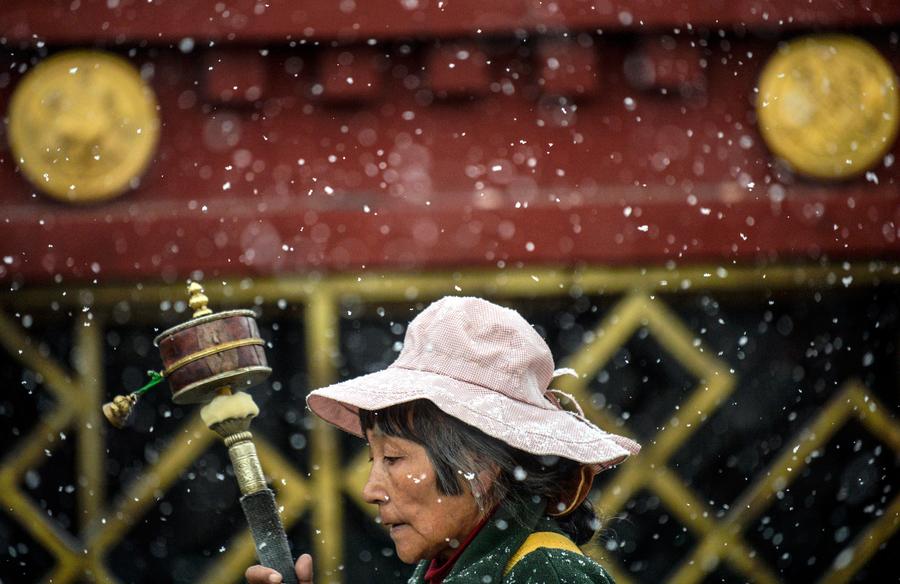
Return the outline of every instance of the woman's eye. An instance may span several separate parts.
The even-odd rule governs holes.
[[[400,460],[400,457],[394,457],[384,456],[383,458],[386,464],[391,465],[395,463]]]

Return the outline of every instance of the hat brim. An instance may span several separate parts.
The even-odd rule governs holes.
[[[620,463],[640,450],[640,446],[630,438],[606,432],[573,412],[554,408],[547,409],[519,401],[480,386],[438,374],[392,366],[384,370],[312,391],[307,397],[307,405],[317,416],[349,433],[363,437],[358,410],[376,410],[420,399],[427,399],[445,413],[516,448],[537,455],[556,455],[589,465],[597,472]]]

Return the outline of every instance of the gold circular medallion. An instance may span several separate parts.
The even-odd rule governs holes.
[[[130,63],[120,57],[97,51],[68,51],[49,57],[23,78],[16,88],[9,109],[9,142],[20,169],[37,188],[55,198],[69,202],[90,202],[108,199],[123,193],[145,169],[156,147],[159,131],[157,104],[153,92]]]
[[[757,108],[760,131],[770,149],[800,173],[818,178],[837,179],[856,175],[870,168],[880,160],[893,144],[898,128],[898,79],[891,66],[873,46],[857,38],[846,35],[818,35],[799,38],[782,46],[766,65],[760,78]]]

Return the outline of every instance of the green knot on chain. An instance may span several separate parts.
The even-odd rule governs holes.
[[[156,385],[160,384],[164,379],[164,375],[160,372],[149,370],[148,369],[147,373],[150,379],[145,385],[134,392],[136,395],[141,395]]]

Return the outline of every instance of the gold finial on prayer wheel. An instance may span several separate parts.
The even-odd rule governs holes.
[[[110,402],[103,404],[102,409],[103,414],[112,425],[120,429],[124,427],[139,397],[138,393],[132,393],[128,395],[118,395]]]
[[[198,282],[191,282],[187,289],[190,295],[188,303],[190,308],[194,310],[193,315],[194,318],[212,314],[212,310],[207,307],[209,299],[204,293],[203,287]]]

